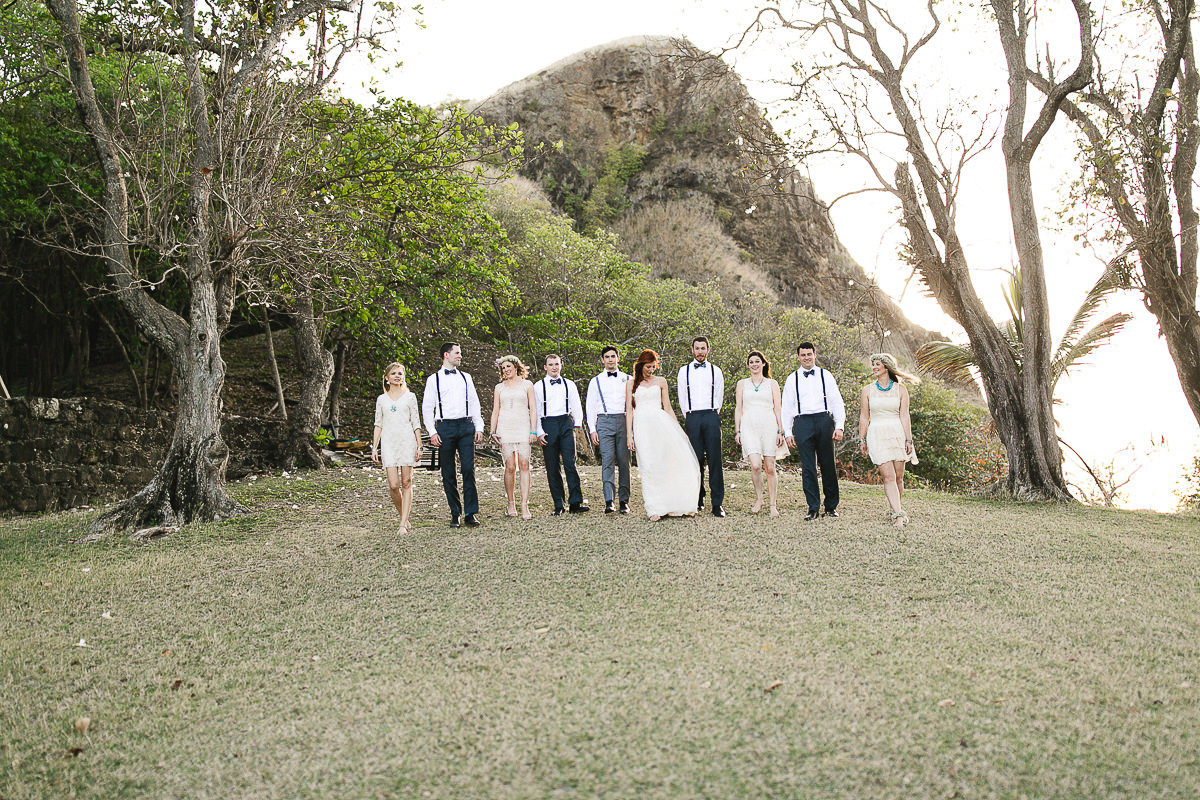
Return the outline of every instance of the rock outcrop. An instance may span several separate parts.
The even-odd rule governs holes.
[[[545,189],[558,210],[571,214],[582,226],[604,225],[615,230],[626,253],[668,275],[696,280],[716,275],[730,286],[747,283],[787,304],[821,309],[835,319],[858,323],[880,335],[884,345],[905,356],[936,335],[908,321],[892,300],[874,286],[839,241],[827,210],[808,180],[788,161],[782,144],[736,74],[721,61],[698,51],[686,42],[657,36],[622,40],[581,52],[503,89],[480,105],[478,112],[491,122],[520,125],[528,146],[542,144],[542,150],[522,171]]]

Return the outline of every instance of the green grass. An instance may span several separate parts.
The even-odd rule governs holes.
[[[398,537],[379,471],[344,470],[242,482],[232,489],[254,514],[223,525],[196,526],[145,547],[114,540],[97,545],[71,544],[91,514],[9,519],[0,525],[0,798],[124,798],[961,797],[1196,798],[1200,793],[1200,543],[1195,519],[1137,512],[1013,505],[921,492],[908,495],[911,527],[898,532],[886,524],[879,488],[846,486],[841,519],[803,523],[798,479],[784,475],[785,514],[777,520],[748,516],[748,474],[733,474],[729,517],[648,523],[641,515],[548,518],[544,477],[534,476],[541,514],[530,523],[506,519],[496,470],[481,470],[485,526],[450,531],[437,477],[418,473],[415,532]],[[597,473],[589,470],[589,497],[597,504]],[[85,715],[92,723],[82,735],[72,725]]]

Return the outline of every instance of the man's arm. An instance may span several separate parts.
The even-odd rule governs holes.
[[[720,411],[723,405],[724,391],[724,376],[722,370],[714,365],[713,369],[714,373],[715,389],[714,397],[715,401],[715,410]]]
[[[431,437],[436,435],[435,416],[436,398],[435,379],[431,376],[427,378],[424,389],[422,403],[422,414],[425,426],[427,431]]]
[[[536,430],[539,441],[543,440],[546,435],[542,425],[542,420],[546,413],[543,400],[543,396],[540,390],[545,390],[544,378],[533,385],[534,402],[536,417]]]
[[[687,390],[688,370],[692,363],[689,361],[678,371],[677,380],[676,391],[681,412],[685,418],[690,411],[690,404],[687,397]]]
[[[574,381],[568,381],[568,412],[572,417],[574,427],[580,427],[583,423],[583,410],[580,401],[579,391]]]
[[[476,437],[477,441],[482,441],[482,434],[484,430],[484,424],[482,416],[482,411],[477,392],[472,377],[467,374],[467,394],[468,404],[475,410],[471,417],[475,425]]]
[[[795,448],[795,442],[792,432],[793,420],[799,412],[796,399],[794,382],[797,374],[793,372],[786,378],[781,398],[782,422],[787,443],[791,447]]]
[[[844,401],[836,380],[832,373],[826,370],[826,372],[831,384],[831,391],[827,394],[829,402],[829,409],[834,418],[835,430],[835,439],[840,440],[841,437],[836,435],[836,432],[844,431],[846,413]]]

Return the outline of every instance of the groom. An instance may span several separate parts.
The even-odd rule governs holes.
[[[812,342],[799,343],[796,351],[801,368],[789,375],[782,391],[782,416],[789,446],[798,449],[802,467],[803,485],[808,507],[807,522],[820,516],[821,499],[816,476],[818,462],[820,466],[826,517],[838,517],[836,509],[839,502],[839,489],[834,456],[834,441],[842,441],[845,418],[845,406],[835,378],[829,371],[815,365],[815,350]]]
[[[482,442],[484,426],[479,398],[470,375],[459,368],[462,360],[461,347],[456,343],[446,343],[441,346],[442,367],[426,378],[422,406],[425,427],[430,432],[430,443],[439,450],[443,486],[451,513],[450,527],[459,528],[459,519],[465,509],[465,524],[471,527],[478,526],[478,499],[474,471],[474,445]],[[455,473],[455,453],[460,459],[463,482],[462,501],[459,495]]]
[[[724,391],[724,379],[721,369],[708,361],[710,346],[706,336],[696,336],[692,343],[693,360],[679,369],[676,389],[680,406],[685,418],[685,429],[700,466],[701,482],[697,510],[703,509],[704,495],[703,475],[705,462],[709,465],[709,475],[713,516],[726,517],[723,507],[724,488],[721,444],[720,413]]]

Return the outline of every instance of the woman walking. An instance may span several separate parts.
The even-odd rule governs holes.
[[[894,356],[887,353],[878,353],[871,356],[870,363],[875,380],[863,387],[860,399],[859,436],[860,452],[871,459],[879,469],[885,493],[890,509],[892,522],[895,527],[903,527],[909,520],[902,508],[903,478],[906,463],[919,464],[913,444],[909,411],[909,394],[901,379]]]
[[[777,460],[788,456],[781,414],[781,392],[778,382],[770,377],[770,364],[762,353],[756,350],[749,353],[747,360],[750,377],[740,380],[736,387],[735,426],[735,441],[742,446],[743,457],[749,461],[756,500],[750,510],[754,515],[762,511],[764,472],[770,516],[778,516],[777,500],[778,482],[776,467]]]
[[[516,355],[504,355],[496,362],[502,381],[495,386],[493,409],[490,422],[493,440],[500,445],[505,470],[504,481],[508,504],[507,516],[517,517],[515,490],[518,469],[520,473],[521,505],[521,517],[526,520],[531,519],[529,504],[531,481],[530,465],[531,443],[537,439],[536,408],[532,382],[527,379],[528,369]]]
[[[386,367],[383,376],[384,393],[377,398],[371,452],[371,458],[376,464],[381,461],[387,475],[390,497],[400,516],[399,534],[411,530],[412,526],[409,520],[413,499],[412,478],[420,447],[420,416],[415,395],[407,388],[405,368],[396,361]]]

